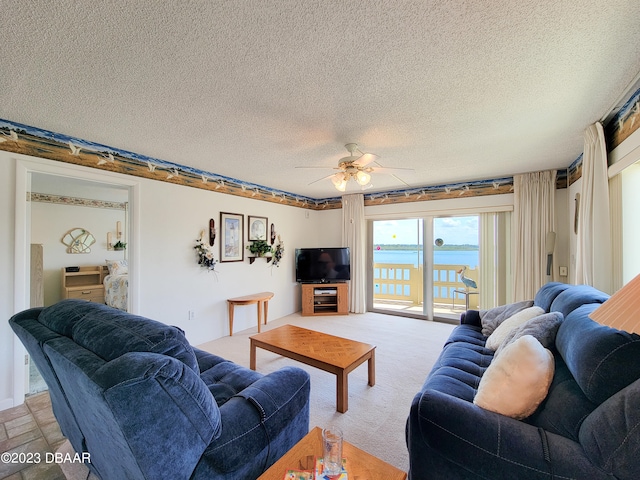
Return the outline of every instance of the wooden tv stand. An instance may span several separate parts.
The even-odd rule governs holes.
[[[302,289],[302,316],[327,315],[347,315],[349,310],[348,293],[348,283],[306,283],[301,285]]]

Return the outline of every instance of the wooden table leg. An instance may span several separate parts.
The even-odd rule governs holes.
[[[262,332],[261,331],[262,310],[262,301],[258,301],[257,304],[257,321],[258,333]]]
[[[370,386],[374,386],[375,384],[375,349],[371,352],[371,356],[368,361],[368,385]]]
[[[264,303],[264,325],[268,324],[267,323],[268,311],[268,300],[265,300]]]
[[[348,409],[348,374],[342,370],[337,373],[337,411],[341,413],[345,413]]]
[[[233,334],[233,327],[234,309],[234,305],[232,302],[228,302],[228,310],[229,322],[230,336],[234,335]]]
[[[256,346],[253,339],[250,339],[250,369],[255,371],[256,367]]]

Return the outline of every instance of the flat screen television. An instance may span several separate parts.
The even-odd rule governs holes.
[[[350,280],[350,253],[348,247],[339,247],[337,248],[298,248],[295,252],[296,281],[302,283],[329,283]]]

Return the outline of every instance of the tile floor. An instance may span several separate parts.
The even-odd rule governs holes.
[[[33,464],[25,464],[0,462],[0,479],[7,480],[65,480],[65,475],[58,464],[45,462],[47,452],[53,452],[64,443],[65,439],[52,412],[49,394],[45,391],[28,397],[23,405],[6,410],[0,411],[0,452],[35,454],[40,453],[41,463]]]

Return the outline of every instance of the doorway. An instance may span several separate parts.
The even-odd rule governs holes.
[[[47,179],[53,182],[84,182],[89,188],[99,186],[126,190],[129,207],[129,214],[126,227],[129,234],[128,248],[130,273],[129,284],[129,311],[136,313],[138,308],[138,285],[137,281],[139,273],[138,262],[139,196],[139,183],[137,179],[118,174],[93,170],[89,168],[25,156],[21,156],[16,162],[16,198],[15,229],[16,233],[15,252],[15,269],[14,274],[15,296],[14,303],[16,312],[30,308],[30,288],[31,216],[31,204],[27,194],[32,191],[33,178],[35,174],[40,180]],[[14,405],[23,403],[25,393],[29,393],[29,365],[25,365],[26,352],[18,338],[14,335]]]

